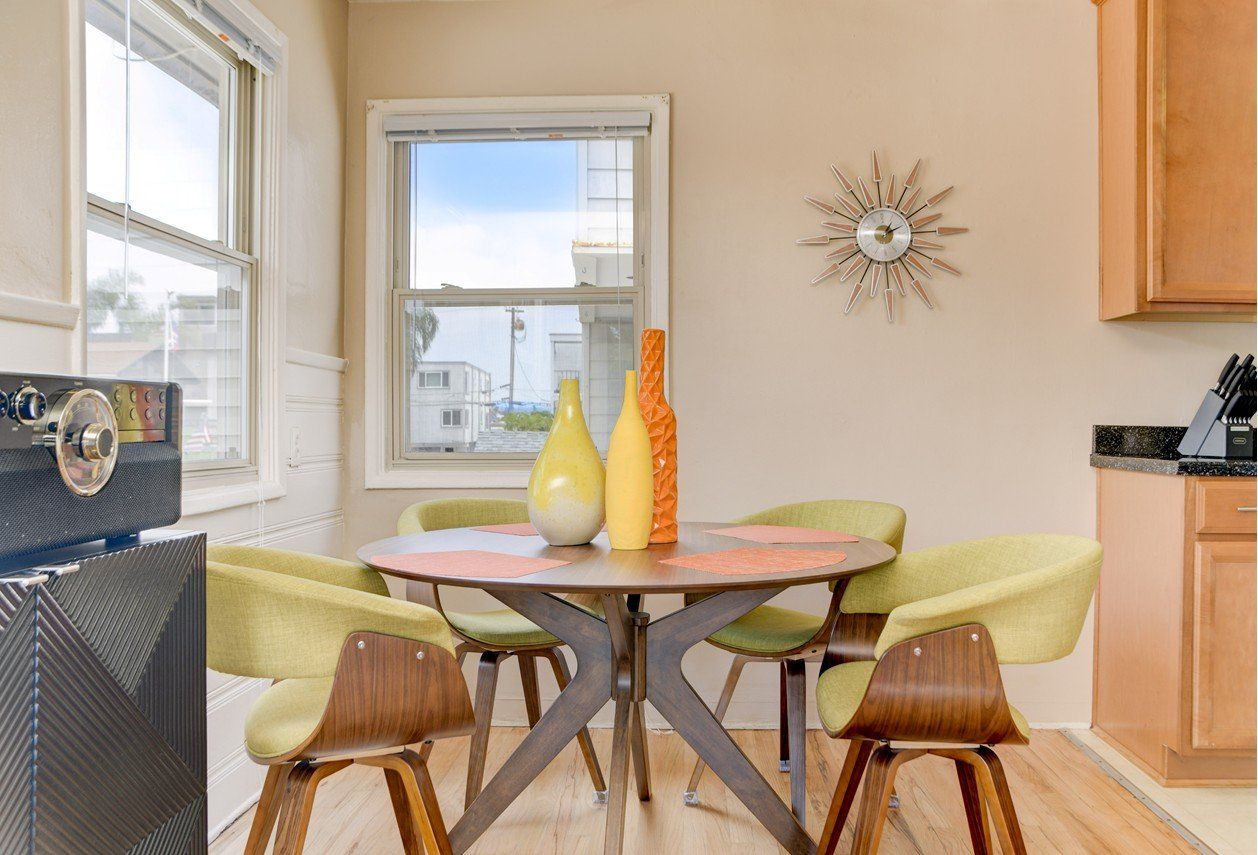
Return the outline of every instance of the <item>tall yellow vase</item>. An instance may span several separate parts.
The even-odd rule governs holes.
[[[654,498],[651,443],[639,405],[636,371],[626,371],[625,390],[621,413],[611,435],[607,461],[606,490],[607,526],[612,549],[631,550],[646,549],[651,534]]]
[[[527,507],[530,521],[544,540],[553,545],[564,546],[589,543],[599,532],[604,522],[605,471],[602,461],[587,428],[582,411],[578,381],[574,379],[560,380],[559,402],[548,438],[533,467],[527,489]]]

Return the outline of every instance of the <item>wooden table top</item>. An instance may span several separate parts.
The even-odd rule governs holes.
[[[678,541],[671,544],[654,544],[643,550],[611,550],[606,532],[600,533],[590,545],[552,547],[539,536],[523,536],[486,532],[468,528],[451,529],[387,538],[363,546],[357,553],[359,560],[381,572],[401,578],[453,586],[477,588],[535,590],[559,593],[610,593],[629,594],[707,592],[784,587],[836,580],[880,566],[895,558],[895,551],[885,543],[865,538],[853,543],[799,544],[763,544],[706,532],[710,529],[733,527],[734,523],[680,523]],[[380,566],[372,560],[377,556],[456,550],[479,550],[568,561],[567,565],[514,578],[478,578],[403,571]],[[662,560],[697,553],[728,550],[740,547],[840,551],[847,555],[843,562],[815,569],[752,575],[721,575],[658,562]]]

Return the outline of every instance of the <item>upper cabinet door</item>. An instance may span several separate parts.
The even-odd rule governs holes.
[[[1098,8],[1101,318],[1220,319],[1252,320],[1255,309],[1255,3],[1251,0],[1096,0]]]
[[[1255,161],[1258,154],[1255,143],[1255,3],[1251,0],[1148,0],[1149,140],[1150,244],[1147,295],[1149,301],[1228,303],[1255,301]]]

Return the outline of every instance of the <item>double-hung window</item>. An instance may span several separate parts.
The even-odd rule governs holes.
[[[256,465],[255,412],[257,277],[256,198],[260,70],[272,61],[218,16],[214,2],[190,4],[184,0],[84,0],[83,55],[85,120],[84,149],[87,198],[84,283],[86,371],[91,374],[179,382],[183,389],[183,447],[186,466],[191,469],[247,468]],[[217,10],[230,11],[230,2],[219,1]]]
[[[647,324],[651,112],[626,110],[583,112],[477,112],[393,114],[384,118],[390,188],[390,466],[395,469],[463,462],[529,461],[540,451],[552,421],[561,379],[578,379],[587,424],[598,448],[604,453],[624,395],[624,371],[635,367],[639,331]]]

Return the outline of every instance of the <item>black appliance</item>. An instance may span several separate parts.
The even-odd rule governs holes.
[[[1255,460],[1255,429],[1250,423],[1258,404],[1258,367],[1252,354],[1241,360],[1238,354],[1232,354],[1226,363],[1215,385],[1207,391],[1177,450],[1184,457],[1213,458]]]
[[[207,850],[205,702],[205,537],[202,533],[144,530],[170,524],[180,518],[179,387],[171,384],[0,373],[0,468],[9,486],[0,495],[0,852],[134,853],[203,853]]]

